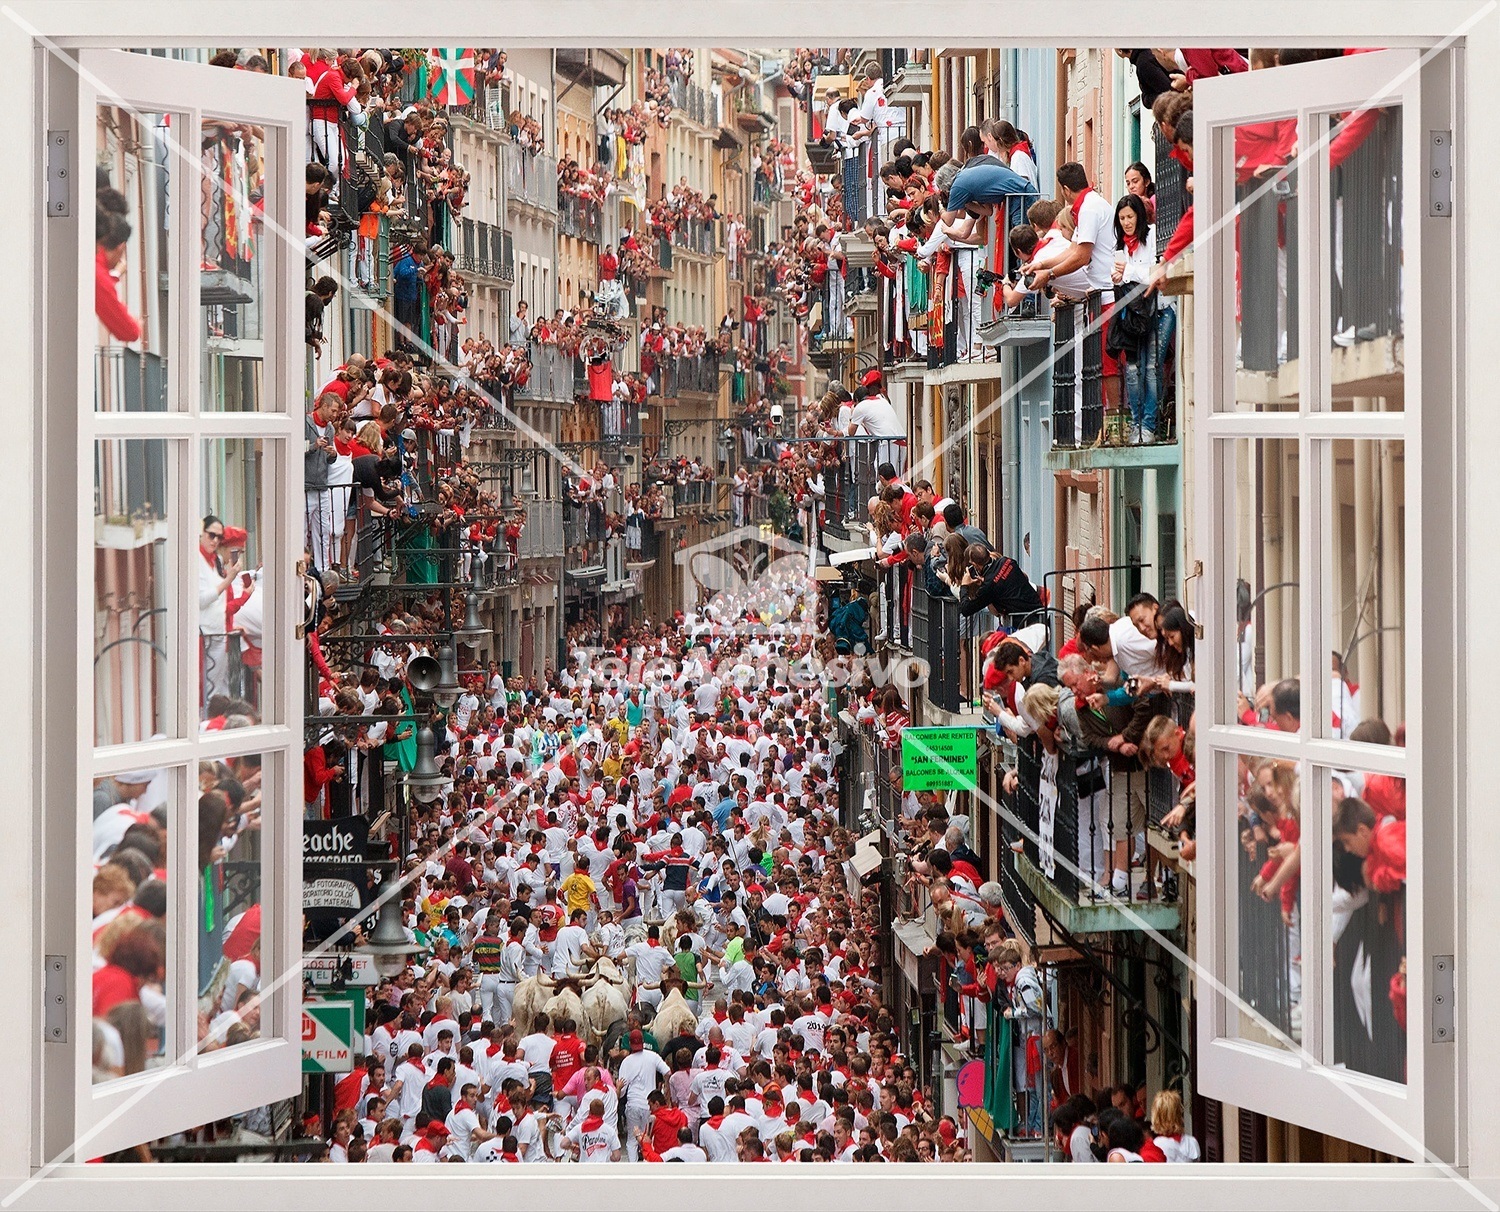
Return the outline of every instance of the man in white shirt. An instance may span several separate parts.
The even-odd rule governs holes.
[[[627,1151],[630,1161],[639,1161],[639,1144],[636,1131],[647,1128],[650,1116],[649,1095],[670,1072],[666,1064],[657,1053],[644,1050],[644,1034],[639,1029],[631,1031],[628,1037],[629,1054],[620,1061],[616,1088],[623,1094],[626,1117]]]
[[[1028,268],[1037,275],[1031,289],[1041,289],[1048,279],[1080,269],[1084,270],[1090,290],[1103,291],[1105,303],[1112,299],[1112,281],[1116,246],[1113,209],[1089,184],[1085,169],[1076,162],[1068,162],[1057,169],[1056,178],[1063,201],[1073,209],[1075,229],[1071,246],[1057,260],[1048,262],[1033,261]]]

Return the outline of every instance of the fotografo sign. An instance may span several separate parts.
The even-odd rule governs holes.
[[[321,939],[347,922],[363,903],[366,884],[365,851],[369,822],[361,815],[325,821],[303,821],[303,908],[317,938]]]
[[[975,791],[977,787],[977,732],[976,728],[906,727],[901,731],[901,760],[902,788],[906,791],[941,791],[954,790]]]

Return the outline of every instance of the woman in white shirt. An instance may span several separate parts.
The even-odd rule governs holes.
[[[1158,423],[1157,410],[1162,394],[1163,369],[1175,328],[1175,310],[1155,292],[1141,293],[1148,285],[1156,265],[1155,244],[1145,201],[1136,195],[1127,193],[1116,202],[1114,217],[1116,249],[1112,282],[1127,287],[1120,305],[1151,311],[1150,330],[1141,346],[1123,349],[1124,391],[1130,418],[1128,444],[1155,443]]]

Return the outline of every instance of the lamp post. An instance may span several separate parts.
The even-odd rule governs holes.
[[[407,938],[401,915],[400,894],[393,891],[397,876],[397,864],[392,861],[370,864],[381,871],[382,900],[374,929],[365,941],[355,949],[357,953],[371,956],[377,972],[382,978],[390,979],[398,975],[405,969],[408,958],[422,949]]]

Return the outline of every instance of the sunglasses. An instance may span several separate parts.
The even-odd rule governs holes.
[[[203,531],[204,537],[219,541],[224,538],[224,532]]]

